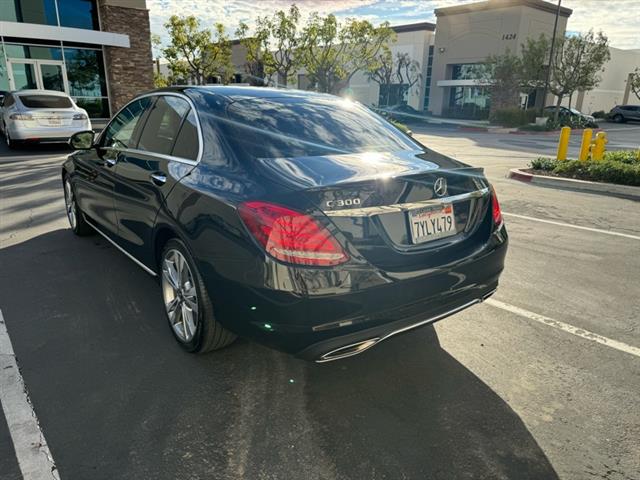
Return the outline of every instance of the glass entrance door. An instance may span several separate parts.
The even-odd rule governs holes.
[[[36,70],[36,66],[35,62],[31,63],[15,62],[17,63],[9,62],[11,90],[38,89],[38,84]]]
[[[42,82],[42,88],[45,90],[54,90],[62,92],[65,92],[64,70],[62,64],[54,64],[40,63],[39,61],[38,65]]]
[[[63,92],[68,92],[68,85],[65,68],[63,62],[59,61],[43,60],[19,59],[10,59],[7,63],[10,80],[10,86],[12,90],[36,89],[47,90],[53,90]]]

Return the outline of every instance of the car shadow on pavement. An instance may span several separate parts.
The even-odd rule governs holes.
[[[4,138],[0,133],[0,163],[3,157],[12,157],[50,155],[63,155],[72,153],[72,148],[65,143],[60,143],[20,145],[17,146],[13,149],[9,149],[4,142]]]
[[[558,478],[552,466],[517,414],[492,389],[440,347],[434,327],[426,327],[388,341],[359,356],[327,364],[308,363],[243,340],[218,352],[200,356],[185,354],[172,338],[164,315],[157,281],[144,273],[98,235],[80,239],[67,229],[52,231],[0,250],[0,304],[29,394],[62,478],[166,478],[365,479]]]

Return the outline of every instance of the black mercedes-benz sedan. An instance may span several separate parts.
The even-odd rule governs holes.
[[[474,168],[429,149],[356,102],[324,94],[266,88],[185,86],[159,90],[139,96],[120,110],[96,139],[92,131],[76,133],[70,141],[76,150],[63,165],[62,176],[68,218],[73,232],[81,236],[97,231],[148,273],[158,277],[168,320],[176,340],[189,352],[205,352],[226,346],[239,335],[307,359],[323,362],[357,354],[392,336],[441,319],[482,301],[496,290],[509,241],[496,195],[480,168]]]

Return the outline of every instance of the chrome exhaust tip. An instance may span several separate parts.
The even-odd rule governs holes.
[[[379,337],[369,339],[359,342],[341,347],[324,354],[320,358],[316,360],[316,363],[322,363],[340,359],[359,354],[377,344],[382,339]]]

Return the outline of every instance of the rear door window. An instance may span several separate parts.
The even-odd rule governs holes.
[[[197,119],[193,110],[190,110],[187,116],[184,120],[177,137],[172,153],[173,156],[192,160],[197,160],[199,149],[199,141],[197,127]]]
[[[72,108],[73,105],[69,97],[50,95],[20,95],[20,102],[26,107],[31,109],[50,108]]]
[[[177,135],[183,119],[189,111],[190,107],[187,101],[178,97],[166,95],[159,97],[148,116],[147,120],[140,136],[137,149],[165,155],[171,155]]]
[[[151,100],[148,96],[130,103],[114,118],[107,128],[102,143],[103,147],[124,148],[129,148],[133,147],[135,138],[134,132],[146,108],[150,105]]]

